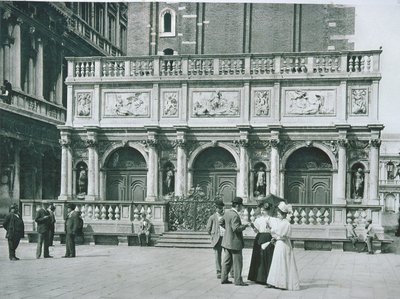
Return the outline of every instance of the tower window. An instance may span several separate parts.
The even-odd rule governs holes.
[[[174,11],[168,8],[167,8],[160,12],[160,23],[159,21],[160,26],[159,33],[160,33],[160,37],[171,37],[175,36],[176,15]]]

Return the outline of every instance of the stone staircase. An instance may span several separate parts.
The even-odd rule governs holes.
[[[158,239],[154,247],[164,247],[187,248],[204,248],[211,249],[210,240],[210,235],[206,232],[181,231],[175,231],[173,232],[166,232],[161,235]]]

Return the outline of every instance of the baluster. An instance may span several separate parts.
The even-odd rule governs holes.
[[[322,217],[322,214],[319,208],[316,214],[316,220],[318,225],[321,225],[322,220],[321,215]]]
[[[330,214],[329,213],[327,208],[323,214],[324,218],[324,224],[327,225],[329,224],[329,216]]]
[[[299,220],[299,216],[298,218],[299,214],[297,209],[296,209],[293,214],[294,218],[293,219],[295,225],[298,225],[299,223],[298,224]]]
[[[373,56],[367,56],[366,60],[367,58],[366,68],[366,72],[370,72],[372,71],[371,64],[372,59],[370,58]]]
[[[334,72],[338,72],[340,71],[339,60],[337,56],[334,60],[333,67],[332,71]]]
[[[354,60],[353,62],[353,57],[351,56],[349,57],[348,66],[349,72],[353,72],[354,71],[353,67],[354,68],[353,64]]]
[[[131,71],[130,75],[132,76],[136,76],[137,74],[136,64],[135,61],[131,61],[131,65],[130,67]]]
[[[177,63],[174,59],[174,61],[172,61],[171,66],[171,75],[176,75],[177,73]]]
[[[361,56],[360,59],[360,72],[364,72],[365,70],[366,65],[365,56]]]
[[[92,76],[92,78],[95,74],[95,62],[91,62],[90,67],[90,76]]]
[[[247,223],[249,218],[249,213],[247,208],[244,208],[243,215],[243,217],[242,217],[244,221],[244,223]]]
[[[138,221],[139,213],[139,211],[137,207],[135,207],[134,212],[134,216],[133,214],[134,220],[134,221]]]
[[[140,218],[142,214],[145,213],[145,210],[143,206],[142,206],[140,210]]]
[[[301,72],[306,73],[307,73],[307,69],[306,65],[305,58],[301,58]]]
[[[75,77],[80,77],[80,64],[79,62],[75,62]]]
[[[81,211],[81,215],[82,219],[84,219],[86,215],[86,206],[84,205],[82,205],[80,211]]]
[[[152,217],[152,211],[149,205],[146,211],[147,216],[147,220],[148,218],[150,220]]]
[[[153,75],[154,70],[153,65],[153,61],[148,61],[148,71],[147,75]]]
[[[308,219],[310,224],[315,224],[314,213],[312,209],[310,209],[310,212],[308,214],[309,219]]]
[[[93,217],[93,209],[91,205],[90,205],[87,210],[87,215],[89,219],[92,219]]]
[[[103,61],[102,68],[102,72],[104,78],[107,74],[107,64],[106,66],[107,63]]]
[[[300,214],[302,218],[301,219],[302,224],[305,225],[307,221],[306,216],[307,218],[307,215],[304,209],[303,208]]]
[[[106,216],[107,211],[105,207],[106,206],[102,206],[101,211],[101,219],[104,220],[105,220],[107,215]]]
[[[283,58],[282,61],[281,68],[280,72],[283,73],[287,72],[286,71],[286,67],[287,63],[286,58]]]
[[[100,216],[100,210],[98,206],[95,207],[94,216],[95,220],[98,220]]]
[[[255,221],[255,215],[254,217],[255,212],[253,207],[250,212],[250,221],[253,222]]]
[[[85,65],[85,77],[89,77],[90,75],[90,62],[86,62]]]
[[[315,73],[319,73],[320,61],[320,59],[321,58],[317,57],[316,56],[315,61],[313,72]]]
[[[111,205],[110,204],[108,211],[108,220],[112,220],[113,216],[113,209]]]
[[[360,72],[360,58],[357,56],[356,56],[354,64],[355,68],[355,72]]]
[[[84,77],[85,73],[85,69],[84,62],[81,62],[80,65],[80,77]]]
[[[364,224],[366,222],[367,214],[366,210],[362,210],[360,214],[360,215],[362,218]]]
[[[116,221],[120,220],[120,211],[119,206],[116,206],[115,211],[115,220],[118,220]]]
[[[188,66],[188,74],[190,75],[194,74],[193,73],[194,64],[193,59],[189,59]]]

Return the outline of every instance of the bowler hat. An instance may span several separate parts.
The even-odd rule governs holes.
[[[243,199],[240,197],[236,197],[232,200],[232,204],[243,204]]]
[[[53,203],[52,202],[49,206],[50,210],[54,211],[56,209]]]
[[[76,204],[70,203],[67,205],[67,209],[68,208],[72,210],[74,210],[76,206],[74,205]]]
[[[214,202],[216,207],[224,207],[225,205],[223,201],[221,200],[215,200],[215,202]]]
[[[9,207],[9,211],[11,211],[13,209],[18,209],[18,205],[14,203],[15,204],[13,204]]]

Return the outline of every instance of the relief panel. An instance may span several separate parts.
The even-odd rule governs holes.
[[[192,91],[191,95],[192,111],[192,117],[240,117],[240,106],[241,94],[240,90],[206,90],[204,91]]]
[[[179,109],[180,95],[179,91],[175,90],[163,90],[161,95],[162,101],[162,108],[161,106],[162,113],[162,117],[169,118],[175,118],[179,116]]]
[[[335,116],[336,112],[336,90],[330,89],[297,89],[293,90],[284,90],[284,116],[308,116],[312,115],[319,116]]]
[[[349,114],[359,116],[359,115],[364,116],[368,115],[369,99],[369,91],[367,87],[360,87],[354,88],[354,87],[349,89],[349,101],[348,99],[349,107]]]
[[[133,90],[135,91],[119,92],[105,92],[103,97],[104,101],[104,113],[103,113],[105,117],[149,117],[150,115],[150,105],[151,91],[141,91]]]
[[[93,95],[92,91],[76,91],[75,96],[75,115],[78,117],[91,117],[92,111],[92,103]]]
[[[270,116],[271,102],[271,90],[269,89],[261,89],[257,90],[253,90],[252,95],[252,115],[255,117],[261,117]]]

